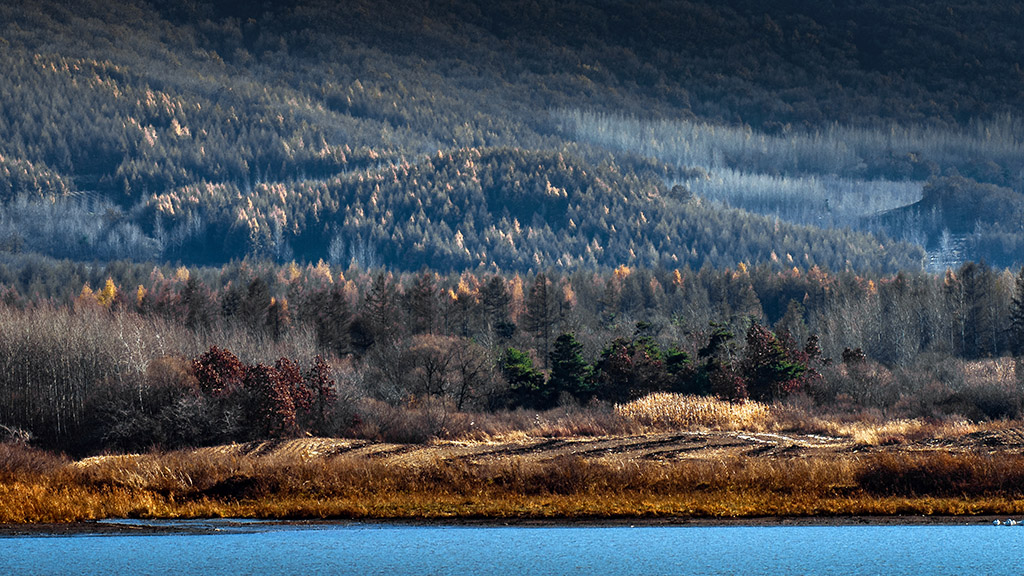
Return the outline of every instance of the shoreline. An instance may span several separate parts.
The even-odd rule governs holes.
[[[648,517],[582,518],[454,518],[303,519],[194,518],[186,519],[164,518],[143,519],[119,518],[61,523],[0,524],[0,538],[24,537],[104,536],[137,535],[235,533],[264,526],[352,526],[471,527],[490,528],[513,527],[553,528],[566,527],[591,528],[626,527],[751,527],[757,528],[786,527],[918,526],[992,525],[995,520],[1006,520],[1007,516],[988,515],[977,516],[938,516],[916,515],[874,516],[771,516],[739,518],[677,517],[652,518]]]

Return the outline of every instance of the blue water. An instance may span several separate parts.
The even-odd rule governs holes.
[[[117,575],[273,575],[277,574],[372,575],[620,575],[746,575],[750,574],[933,575],[1017,573],[1024,567],[1024,528],[981,525],[963,526],[617,527],[464,527],[339,524],[321,525],[222,524],[211,523],[184,524],[185,531],[170,534],[43,536],[0,538],[0,574],[13,576],[64,574]]]

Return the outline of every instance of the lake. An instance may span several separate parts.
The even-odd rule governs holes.
[[[760,527],[730,526],[512,526],[423,526],[349,523],[317,525],[219,521],[137,523],[137,527],[165,529],[165,533],[115,534],[37,535],[0,538],[0,574],[12,576],[66,574],[115,575],[236,575],[313,574],[336,575],[608,575],[633,574],[654,575],[794,574],[891,575],[991,574],[1018,571],[1024,554],[1024,528],[985,525],[945,526],[782,526]]]

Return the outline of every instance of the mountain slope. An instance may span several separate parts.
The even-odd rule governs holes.
[[[39,207],[18,208],[15,198],[58,202],[54,218],[76,223],[46,248],[54,256],[151,258],[216,263],[250,254],[301,259],[332,257],[372,264],[451,267],[615,266],[619,264],[733,265],[754,259],[830,266],[919,266],[921,251],[865,235],[799,228],[704,203],[675,203],[664,190],[688,168],[616,150],[613,156],[562,131],[555,110],[582,108],[655,118],[692,117],[751,124],[769,132],[841,122],[866,126],[881,120],[947,126],[1014,110],[1022,88],[1016,33],[1020,10],[992,1],[963,6],[863,2],[852,8],[823,3],[783,7],[744,2],[511,2],[336,2],[305,0],[282,3],[91,1],[78,3],[41,2],[0,7],[0,63],[8,72],[0,81],[0,196],[6,203],[0,245],[22,250],[43,249],[31,232]],[[512,168],[488,188],[462,173],[467,158]],[[909,38],[943,56],[932,60],[902,48]]]

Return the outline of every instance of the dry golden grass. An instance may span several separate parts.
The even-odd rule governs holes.
[[[644,427],[638,423],[621,417],[614,410],[607,407],[591,407],[567,406],[539,412],[522,410],[498,413],[472,414],[458,431],[449,435],[448,440],[484,442],[516,442],[536,438],[573,438],[631,434],[641,432]]]
[[[821,427],[833,435],[852,438],[856,443],[872,446],[903,443],[930,438],[942,438],[959,436],[979,431],[988,427],[963,420],[931,422],[920,419],[896,419],[876,423],[859,421],[842,423],[824,421]]]
[[[857,444],[875,446],[905,443],[929,439],[953,438],[981,431],[999,429],[1014,424],[998,421],[976,423],[961,419],[934,420],[898,418],[888,419],[867,415],[847,415],[843,418],[823,416],[815,413],[813,409],[797,405],[767,404],[752,401],[740,402],[729,402],[714,398],[667,393],[655,393],[627,404],[614,406],[614,412],[622,420],[655,430],[700,430],[766,432],[790,431],[848,439]]]
[[[1005,431],[1019,436],[1019,422],[971,423],[959,420],[886,419],[869,413],[830,418],[797,404],[734,403],[674,394],[657,394],[607,410],[567,408],[540,413],[515,412],[480,422],[470,420],[461,443],[471,447],[499,439],[523,443],[481,450],[502,455],[473,459],[474,450],[445,449],[444,444],[415,448],[396,445],[305,439],[172,452],[98,457],[74,462],[19,444],[0,444],[0,523],[65,522],[114,517],[382,518],[553,518],[657,516],[720,517],[904,514],[1024,514],[1024,455],[1011,451],[990,455],[984,446],[963,444],[954,455],[943,450],[907,452],[898,445],[929,439],[953,439],[977,432]],[[856,444],[881,447],[853,453],[838,448],[788,453],[772,457],[744,455],[749,450],[647,459],[640,453],[616,452],[614,442],[586,457],[570,453],[577,441],[539,441],[535,439],[642,433],[652,431],[727,431],[825,434],[846,440],[826,443],[846,449]],[[546,445],[570,448],[538,455],[519,448]],[[632,449],[645,441],[632,437],[624,445]],[[339,448],[354,445],[363,448],[338,455]],[[651,434],[655,445],[672,434]]]
[[[295,454],[252,456],[196,451],[100,459],[74,464],[64,462],[18,479],[13,473],[0,479],[0,522],[64,522],[113,517],[399,518],[552,518],[661,516],[718,517],[902,514],[1024,514],[1024,455],[920,453],[836,454],[818,458],[779,458],[737,457],[667,461],[597,460],[568,455],[545,460],[514,456],[490,463],[438,458],[413,465],[349,455],[310,457]]]
[[[936,441],[948,440],[955,445],[960,438],[974,433],[999,431],[1020,428],[1022,422],[997,420],[993,421],[973,422],[957,417],[952,417],[939,420],[918,418],[882,418],[875,415],[845,415],[841,417],[824,416],[789,407],[777,413],[779,427],[788,430],[847,439],[856,444],[871,446],[900,445],[929,440]]]
[[[1017,385],[1016,362],[1012,357],[1001,357],[999,358],[963,362],[962,369],[965,381],[971,383],[990,382],[999,384],[1013,388]]]
[[[741,430],[755,432],[769,431],[775,428],[777,419],[772,407],[762,403],[753,401],[739,402],[730,402],[711,397],[685,395],[673,393],[655,393],[626,404],[615,406],[615,413],[622,418],[660,429],[668,428],[690,430]]]

